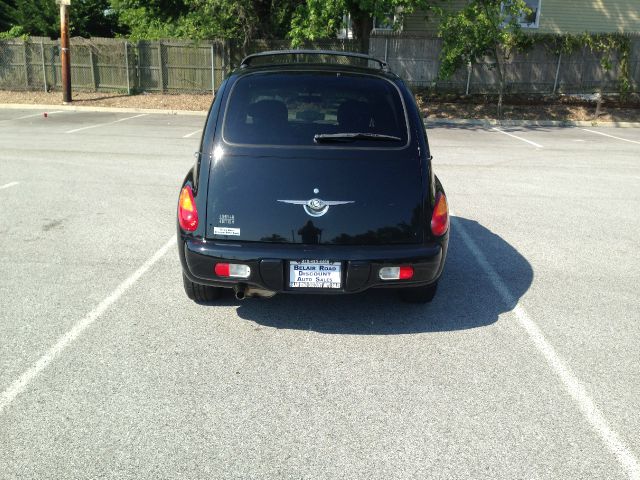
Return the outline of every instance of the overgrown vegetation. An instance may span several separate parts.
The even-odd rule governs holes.
[[[524,48],[531,43],[530,37],[523,33],[520,23],[521,18],[531,13],[524,0],[471,0],[465,8],[446,17],[440,27],[439,34],[443,40],[441,58],[440,75],[446,79],[462,67],[489,59],[489,68],[495,69],[498,83],[498,118],[501,118],[505,83],[505,65],[513,53]]]
[[[556,55],[573,53],[587,47],[591,52],[601,54],[601,65],[607,71],[612,69],[615,56],[619,63],[619,92],[625,96],[631,89],[630,59],[631,53],[631,42],[628,36],[616,33],[608,34],[589,34],[569,35],[526,33],[521,26],[521,20],[529,17],[532,12],[523,0],[470,0],[465,8],[445,17],[440,27],[439,34],[443,40],[443,48],[441,54],[440,76],[447,79],[460,69],[474,64],[481,63],[496,72],[498,88],[497,117],[501,118],[505,88],[505,67],[511,56],[517,53],[524,53],[536,45],[543,45]]]
[[[24,40],[28,39],[28,35],[24,31],[24,29],[20,26],[12,26],[8,31],[4,32],[0,32],[0,40],[7,39],[11,39],[20,38]]]
[[[615,55],[617,58],[620,70],[618,81],[620,94],[626,95],[631,89],[631,76],[630,67],[631,45],[630,37],[618,33],[594,34],[585,33],[576,35],[566,34],[561,35],[555,34],[545,34],[532,36],[532,44],[544,45],[548,49],[557,55],[567,55],[578,51],[583,48],[588,48],[591,52],[602,54],[600,62],[603,68],[609,72],[613,67]]]

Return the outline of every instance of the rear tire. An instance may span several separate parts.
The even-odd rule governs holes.
[[[185,292],[188,297],[196,302],[212,302],[220,297],[222,288],[198,284],[190,281],[183,273],[183,283]]]
[[[405,288],[399,290],[400,297],[404,302],[411,303],[428,303],[432,301],[437,291],[437,282],[426,286]]]

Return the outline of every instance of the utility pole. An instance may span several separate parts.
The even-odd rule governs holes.
[[[72,0],[56,0],[60,7],[60,16],[61,34],[60,38],[61,56],[62,89],[63,91],[63,103],[68,104],[72,102],[71,89],[70,51],[69,48],[69,7]]]

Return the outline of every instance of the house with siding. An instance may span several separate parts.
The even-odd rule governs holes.
[[[528,17],[522,19],[522,27],[532,32],[565,34],[594,33],[640,33],[640,0],[525,0],[534,13]],[[439,24],[439,17],[432,15],[427,15],[423,12],[418,11],[404,16],[401,28],[403,34],[413,36],[434,36],[437,32]],[[463,8],[468,0],[450,0],[442,7],[447,11],[453,11]],[[373,31],[380,32],[389,27],[381,25]]]

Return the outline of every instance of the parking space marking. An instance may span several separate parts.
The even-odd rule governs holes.
[[[461,223],[455,221],[455,228],[459,232],[466,247],[470,250],[500,296],[507,306],[516,305],[511,310],[517,319],[519,324],[526,332],[538,351],[545,359],[553,372],[560,380],[569,394],[577,404],[583,416],[599,436],[605,445],[613,454],[624,469],[631,480],[640,480],[640,464],[634,454],[625,444],[616,432],[611,428],[603,415],[587,392],[583,385],[548,341],[538,326],[520,304],[516,302],[506,283],[491,265],[483,253]]]
[[[201,132],[202,130],[203,129],[199,129],[193,132],[183,136],[182,138],[189,138],[194,135]]]
[[[92,125],[71,130],[64,132],[68,134],[74,133],[85,130],[106,126],[125,121],[149,115],[150,114],[144,113],[146,114],[140,114],[133,116],[101,124]]]
[[[44,370],[90,326],[99,318],[133,285],[176,244],[176,239],[173,235],[160,249],[131,275],[118,285],[112,292],[84,317],[75,324],[72,328],[59,338],[55,344],[51,347],[27,370],[0,395],[0,414],[18,395],[22,393],[33,380]]]
[[[35,114],[31,114],[15,118],[9,120],[19,120],[31,118],[44,116],[45,111]],[[48,116],[49,115],[53,114],[64,113],[64,111],[53,111],[51,112],[46,112]]]
[[[640,141],[637,141],[623,138],[597,131],[589,129],[583,128],[581,128],[581,130],[592,133],[612,138],[623,141],[640,145]]]
[[[0,190],[6,189],[17,185],[21,182],[14,181],[16,182],[11,182],[4,185],[0,186]]]
[[[493,130],[506,135],[527,143],[538,148],[544,148],[543,146],[537,143],[523,138],[510,133],[500,129],[496,127],[492,127],[492,131]]]

